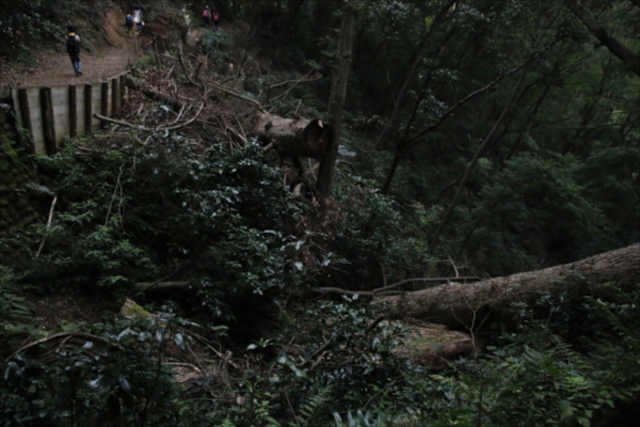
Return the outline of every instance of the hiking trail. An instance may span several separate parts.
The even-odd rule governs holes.
[[[49,86],[69,84],[84,84],[102,81],[127,70],[135,60],[136,46],[139,46],[142,36],[132,39],[127,36],[124,24],[125,14],[118,8],[113,7],[109,10],[100,29],[104,40],[108,46],[97,49],[93,52],[81,51],[82,68],[83,76],[76,77],[64,45],[60,43],[56,45],[56,52],[49,49],[42,49],[34,52],[36,64],[28,65],[4,62],[0,64],[0,86]],[[86,36],[80,32],[80,36],[84,43]]]

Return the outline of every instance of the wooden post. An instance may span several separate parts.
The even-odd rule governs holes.
[[[51,88],[40,88],[40,100],[42,117],[43,135],[46,154],[51,155],[55,153],[56,149],[55,130],[54,126],[53,111],[51,95]]]
[[[73,138],[77,137],[77,105],[76,86],[71,84],[68,88],[68,97],[69,119],[69,135]]]
[[[103,82],[101,85],[101,115],[107,117],[108,117],[108,106],[109,96],[108,98],[109,92],[109,86],[108,82]],[[101,121],[100,125],[101,129],[107,128],[108,123],[105,121]]]
[[[120,87],[119,83],[120,81],[118,77],[112,79],[111,84],[112,95],[111,97],[112,103],[111,114],[110,116],[112,117],[116,115],[120,109],[120,94],[119,96]]]
[[[127,85],[126,87],[126,82],[127,74],[123,74],[120,78],[120,89],[121,107],[126,104],[125,103],[125,96],[128,92]]]
[[[27,89],[21,88],[23,89],[18,89],[18,98],[20,114],[22,122],[22,127],[27,130],[32,131],[32,125],[28,98]]]
[[[85,130],[85,134],[87,135],[91,134],[92,130],[92,86],[88,83],[84,88],[84,112]]]

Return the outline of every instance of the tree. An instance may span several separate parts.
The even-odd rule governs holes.
[[[342,7],[342,21],[337,53],[337,68],[333,76],[329,106],[328,116],[335,132],[335,137],[333,145],[323,156],[320,163],[317,185],[318,192],[322,198],[330,197],[334,173],[338,147],[342,130],[343,113],[351,64],[355,14],[358,0],[343,0]]]

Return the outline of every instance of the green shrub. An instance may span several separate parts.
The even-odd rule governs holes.
[[[433,212],[427,212],[419,204],[403,211],[394,200],[372,188],[371,182],[355,177],[353,181],[346,184],[339,185],[336,191],[336,199],[340,204],[340,216],[336,221],[333,249],[336,258],[344,260],[343,265],[336,265],[333,275],[339,279],[346,275],[342,280],[349,280],[349,284],[338,284],[350,289],[363,289],[381,286],[386,277],[397,279],[408,277],[422,277],[429,264],[430,259],[427,252],[427,235],[424,229],[438,218]],[[338,270],[343,270],[347,274],[341,274]]]
[[[26,348],[3,364],[3,381],[0,387],[0,425],[8,427],[32,425],[92,427],[97,426],[181,426],[180,413],[188,408],[180,398],[179,389],[169,369],[163,362],[170,346],[184,347],[185,338],[181,332],[184,322],[169,315],[160,316],[123,319],[113,324],[93,325],[93,334],[79,333],[67,333],[55,335]]]
[[[271,289],[300,284],[306,273],[303,265],[293,261],[295,251],[290,223],[299,210],[282,185],[278,172],[264,163],[260,147],[254,143],[241,150],[229,151],[225,145],[212,146],[205,155],[176,139],[167,139],[152,146],[127,145],[116,151],[106,151],[92,160],[75,156],[75,145],[69,144],[66,149],[52,157],[40,158],[40,169],[49,177],[46,183],[59,199],[51,227],[40,226],[36,231],[47,238],[41,256],[30,264],[30,277],[34,283],[51,289],[69,285],[92,289],[128,290],[133,283],[155,281],[163,277],[190,281],[198,286],[199,306],[219,314],[219,296],[235,294],[261,294]]]
[[[0,349],[0,360],[10,354],[10,353],[19,342],[18,338],[23,334],[33,332],[33,328],[27,324],[27,320],[31,314],[31,309],[30,305],[24,297],[20,295],[20,290],[24,291],[24,286],[20,287],[18,279],[13,272],[13,271],[6,267],[0,265],[0,342],[4,343]]]

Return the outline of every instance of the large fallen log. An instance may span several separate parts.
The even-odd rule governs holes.
[[[376,298],[371,302],[389,319],[398,319],[410,317],[466,330],[477,326],[481,320],[480,316],[490,312],[499,312],[509,307],[510,303],[518,301],[534,302],[543,295],[555,295],[564,291],[576,296],[585,295],[597,296],[599,291],[604,291],[606,282],[640,282],[640,244],[635,244],[630,246],[590,257],[576,262],[539,270],[490,279],[468,284],[452,283],[418,291],[408,292],[401,295]]]

